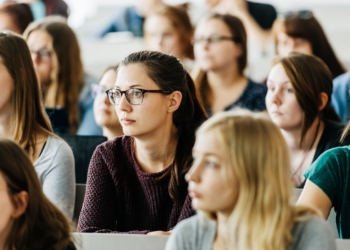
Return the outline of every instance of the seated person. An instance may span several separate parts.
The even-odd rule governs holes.
[[[71,234],[71,227],[69,221],[58,208],[55,207],[45,196],[33,166],[29,158],[24,150],[14,142],[7,139],[0,139],[0,205],[1,209],[0,218],[0,249],[8,250],[13,249],[40,249],[63,250],[76,250]]]
[[[289,172],[289,150],[280,131],[265,114],[253,113],[249,111],[237,110],[215,115],[202,125],[198,130],[193,152],[194,164],[186,175],[186,179],[189,183],[189,193],[192,199],[192,206],[198,211],[197,215],[181,222],[176,226],[167,242],[166,250],[193,250],[250,249],[269,250],[273,249],[302,250],[312,249],[327,250],[336,250],[335,240],[330,227],[311,207],[296,206],[291,203],[293,192]]]
[[[348,72],[341,75],[340,75],[333,80],[332,105],[344,124],[348,123],[350,119],[350,72]]]
[[[196,90],[192,79],[176,57],[158,52],[142,51],[131,54],[120,63],[117,73],[117,79],[113,89],[108,90],[109,99],[114,106],[125,135],[98,146],[91,159],[88,174],[86,192],[83,205],[78,224],[78,231],[83,232],[150,234],[167,234],[180,221],[193,215],[184,175],[192,164],[192,149],[195,139],[195,130],[207,117],[196,95]]]
[[[107,137],[108,140],[114,139],[115,137],[123,135],[122,127],[118,118],[115,111],[114,106],[110,102],[106,93],[106,91],[113,88],[116,80],[118,66],[112,66],[107,68],[103,74],[99,84],[93,85],[93,93],[95,97],[94,104],[94,116],[97,124],[102,127],[103,132],[103,136]]]
[[[24,3],[18,3],[15,1],[5,1],[0,7],[0,31],[9,30],[13,31],[19,34],[23,34],[24,31],[27,27],[34,19],[31,11],[29,5],[28,5]]]
[[[332,76],[330,71],[324,62],[315,56],[297,53],[292,53],[288,56],[277,60],[268,77],[267,82],[268,91],[266,97],[266,104],[268,112],[273,122],[280,128],[289,148],[291,155],[291,177],[297,187],[302,188],[305,183],[304,173],[309,167],[324,151],[342,144],[340,141],[341,133],[344,127],[331,105],[332,83]],[[350,142],[347,139],[345,143]]]
[[[242,22],[236,17],[229,15],[213,14],[200,22],[195,31],[194,40],[194,48],[195,58],[200,70],[193,72],[194,80],[198,88],[205,107],[209,115],[222,111],[226,111],[236,107],[240,107],[255,111],[262,111],[266,110],[265,102],[266,90],[266,86],[254,82],[243,74],[247,64],[247,36]]]
[[[47,116],[43,111],[44,109],[41,100],[40,88],[27,44],[22,38],[11,32],[0,33],[0,87],[1,91],[0,100],[0,138],[8,138],[14,140],[24,149],[34,166],[40,181],[44,193],[49,199],[54,204],[69,218],[73,217],[75,197],[75,170],[73,153],[70,147],[60,138],[54,135],[52,129],[50,122]]]

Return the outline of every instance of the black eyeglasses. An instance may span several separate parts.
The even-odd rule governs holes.
[[[161,90],[149,90],[134,88],[133,88],[123,91],[122,91],[118,89],[110,89],[105,92],[108,96],[110,102],[114,105],[119,105],[120,102],[123,94],[125,94],[125,96],[128,102],[133,105],[138,105],[142,103],[144,98],[144,93],[148,92],[149,93],[159,93],[164,94],[166,95],[171,93],[171,91]]]
[[[308,10],[301,10],[299,11],[290,11],[283,13],[279,14],[279,18],[284,19],[295,17],[297,17],[301,19],[305,19],[305,20],[309,19],[313,17],[313,12]]]
[[[43,61],[47,61],[51,60],[52,53],[53,52],[45,48],[44,49],[36,50],[38,51],[30,50],[30,51],[32,55],[36,54],[38,58]]]
[[[207,42],[209,44],[218,42],[227,40],[228,41],[240,42],[240,39],[239,39],[235,37],[223,36],[218,35],[214,35],[207,38],[205,38],[201,37],[192,39],[192,43],[193,45],[202,43]]]

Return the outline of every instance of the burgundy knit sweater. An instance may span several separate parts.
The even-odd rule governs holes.
[[[169,231],[180,221],[195,214],[191,206],[191,200],[189,196],[183,197],[184,202],[173,202],[168,192],[168,181],[156,182],[157,177],[161,176],[163,172],[153,173],[145,173],[140,167],[133,153],[133,141],[132,137],[124,136],[104,143],[97,147],[92,157],[89,168],[87,180],[86,192],[83,205],[78,224],[78,231],[83,232],[118,233],[143,234],[157,230]]]

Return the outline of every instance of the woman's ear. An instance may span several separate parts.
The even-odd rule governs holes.
[[[319,109],[320,111],[324,109],[327,104],[329,99],[327,94],[325,92],[321,92],[320,94],[320,98]]]
[[[175,91],[168,95],[169,101],[168,112],[175,112],[179,107],[181,103],[182,99],[182,93],[179,91]]]
[[[13,218],[17,218],[21,216],[26,210],[28,205],[29,199],[28,194],[26,191],[22,191],[17,194],[16,193],[15,200],[16,205],[15,203],[14,209],[12,215]]]

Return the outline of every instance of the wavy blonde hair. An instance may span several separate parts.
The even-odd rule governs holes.
[[[293,243],[291,231],[296,222],[310,219],[318,213],[310,208],[293,205],[293,187],[290,175],[290,164],[288,148],[279,128],[265,115],[244,110],[234,110],[234,111],[217,114],[203,124],[197,131],[197,135],[210,131],[222,146],[223,158],[223,174],[230,180],[235,175],[238,180],[239,190],[237,201],[229,219],[229,235],[226,236],[229,249],[262,250],[283,250]],[[203,212],[210,218],[216,220],[215,214]]]

